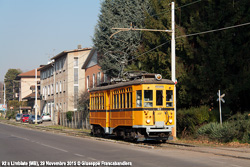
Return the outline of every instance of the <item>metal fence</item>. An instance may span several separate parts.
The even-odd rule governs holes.
[[[85,116],[85,112],[83,111],[75,111],[77,112],[73,112],[71,119],[69,118],[67,118],[67,116],[65,112],[63,113],[62,111],[59,115],[59,123],[61,126],[77,129],[90,129],[89,118],[89,116]]]

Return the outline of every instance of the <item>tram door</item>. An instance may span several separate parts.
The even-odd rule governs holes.
[[[163,96],[164,98],[163,94],[163,90],[156,90],[156,109],[158,110],[155,110],[154,119],[155,121],[155,125],[157,128],[164,127],[165,119],[166,119],[165,112],[166,111],[162,110],[163,104],[163,99],[164,101]]]

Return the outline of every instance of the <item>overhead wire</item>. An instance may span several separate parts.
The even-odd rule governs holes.
[[[198,35],[210,33],[214,32],[219,31],[230,29],[244,26],[250,25],[250,22],[246,23],[245,23],[232,26],[222,28],[210,30],[196,33],[194,33],[186,35],[177,36],[176,39],[187,37]],[[142,56],[160,47],[170,42],[172,40],[169,40],[153,48],[146,52],[139,55],[134,58],[133,57],[130,61],[129,59],[128,62],[132,61],[137,58]],[[113,69],[108,69],[106,70],[105,71],[105,72],[111,70]]]

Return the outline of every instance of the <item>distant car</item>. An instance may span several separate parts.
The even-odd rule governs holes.
[[[16,117],[16,121],[20,121],[21,119],[22,114],[21,116],[21,114],[17,114]]]
[[[34,124],[35,122],[35,115],[30,115],[29,118],[29,122],[30,124]],[[37,122],[38,124],[43,122],[42,117],[41,119],[40,115],[37,115]]]
[[[29,121],[29,116],[31,115],[27,114],[23,114],[21,118],[21,122],[25,123]]]
[[[42,120],[45,121],[51,121],[51,117],[50,113],[43,113],[42,116]]]

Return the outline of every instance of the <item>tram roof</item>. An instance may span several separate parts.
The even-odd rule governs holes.
[[[133,85],[151,84],[167,84],[174,85],[174,82],[168,79],[163,79],[159,81],[158,81],[153,78],[146,78],[142,79],[138,79],[130,81],[117,83],[112,85],[102,86],[93,88],[89,90],[89,92],[100,91],[104,90],[108,90],[117,88],[130,86]]]

